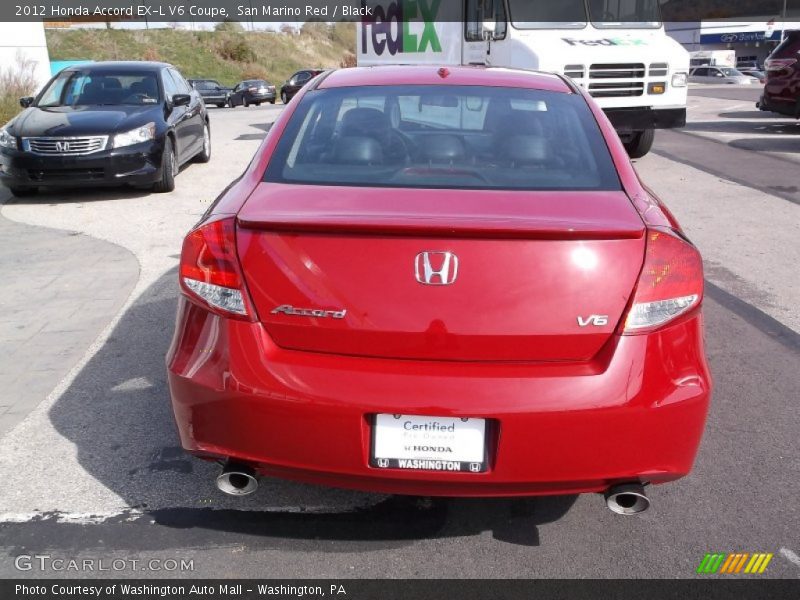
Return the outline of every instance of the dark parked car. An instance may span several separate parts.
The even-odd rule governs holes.
[[[773,112],[793,117],[800,118],[800,31],[791,31],[784,40],[771,54],[765,62],[765,66],[767,78],[763,94],[756,106],[762,110]]]
[[[321,73],[322,69],[308,69],[298,71],[291,76],[287,81],[282,84],[280,93],[282,103],[287,104],[302,87],[310,81],[317,75]]]
[[[275,86],[264,80],[246,80],[237,84],[230,95],[229,100],[229,107],[235,107],[241,105],[247,107],[251,104],[259,105],[263,102],[267,102],[274,104],[276,100],[276,90]]]
[[[209,79],[189,79],[188,81],[200,94],[206,104],[213,104],[220,108],[227,107],[232,89],[221,85],[218,81]]]
[[[21,98],[20,103],[25,109],[0,130],[0,179],[16,196],[29,195],[44,186],[120,185],[151,186],[158,192],[171,191],[180,166],[193,158],[201,162],[210,161],[210,125],[203,100],[172,65],[152,62],[99,62],[65,69],[51,79],[37,97]]]

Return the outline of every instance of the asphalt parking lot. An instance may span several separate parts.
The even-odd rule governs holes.
[[[524,499],[437,499],[372,495],[266,480],[255,495],[240,500],[222,496],[213,485],[216,467],[186,457],[180,450],[169,405],[163,359],[171,337],[177,293],[176,270],[182,237],[215,197],[246,166],[281,106],[212,110],[213,157],[209,165],[189,164],[178,177],[176,192],[159,196],[124,190],[57,192],[16,200],[0,187],[0,267],[17,275],[2,302],[0,373],[9,381],[0,404],[0,577],[59,577],[64,571],[18,571],[14,557],[39,553],[64,558],[193,559],[192,571],[152,571],[131,567],[101,576],[282,577],[691,577],[706,552],[771,552],[776,555],[763,577],[800,577],[800,452],[797,441],[800,436],[800,286],[797,266],[800,262],[800,123],[756,111],[754,88],[691,88],[689,125],[682,131],[658,132],[654,152],[636,163],[642,178],[663,197],[705,256],[708,287],[706,303],[707,349],[717,389],[695,471],[682,481],[650,489],[653,508],[635,517],[617,517],[594,495]],[[74,279],[53,271],[53,257],[62,248]],[[47,369],[33,370],[31,361],[44,357]],[[98,576],[96,572],[70,572],[69,576]]]

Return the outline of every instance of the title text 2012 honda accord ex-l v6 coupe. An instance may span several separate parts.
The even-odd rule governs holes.
[[[549,74],[465,67],[449,69],[423,66],[356,68],[322,74],[280,115],[246,172],[217,201],[184,241],[180,263],[181,294],[174,339],[167,358],[172,401],[183,447],[197,456],[226,464],[217,482],[222,491],[241,495],[256,489],[258,474],[386,493],[457,496],[496,496],[606,492],[611,509],[635,513],[649,504],[642,485],[672,481],[690,472],[704,426],[712,386],[703,348],[701,258],[669,212],[640,182],[613,128],[594,102],[569,80]]]
[[[0,130],[0,180],[17,196],[30,195],[45,186],[133,185],[151,187],[160,192],[172,191],[179,166],[193,158],[201,162],[208,162],[211,153],[210,127],[203,100],[174,67],[161,63],[135,62],[99,62],[69,68],[56,75],[36,98],[22,98],[21,103],[26,109]]]

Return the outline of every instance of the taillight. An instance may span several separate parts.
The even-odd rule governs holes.
[[[628,334],[646,333],[667,323],[699,306],[703,295],[703,273],[702,260],[696,248],[673,233],[660,230],[648,230],[645,260],[632,303],[624,323],[623,333]]]
[[[236,253],[235,226],[233,217],[205,223],[188,234],[184,240],[180,259],[180,280],[183,291],[190,297],[228,316],[248,317],[252,315]]]
[[[771,72],[778,72],[786,70],[787,72],[798,60],[794,58],[781,58],[779,59],[767,59],[764,64],[766,71]]]

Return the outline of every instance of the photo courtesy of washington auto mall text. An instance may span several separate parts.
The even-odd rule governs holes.
[[[74,583],[22,584],[17,582],[14,586],[14,592],[19,597],[69,597],[92,598],[125,597],[205,597],[209,598],[226,597],[244,597],[245,592],[262,597],[282,596],[302,598],[306,597],[347,596],[345,584],[315,585],[298,585],[253,583],[246,589],[244,583],[226,583],[194,584],[161,582],[143,583],[128,583],[82,584]]]
[[[462,600],[601,599],[762,600],[800,597],[800,377],[800,186],[800,0],[8,0],[0,9],[0,599]]]

